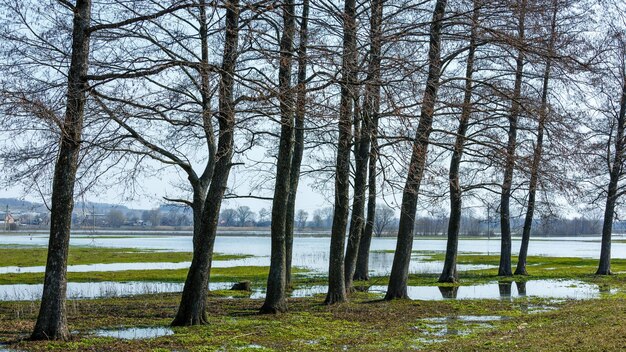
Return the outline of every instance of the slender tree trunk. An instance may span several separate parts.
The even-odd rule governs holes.
[[[598,268],[596,275],[611,275],[611,238],[613,221],[618,194],[618,184],[621,174],[623,166],[623,155],[626,150],[626,144],[624,132],[626,121],[626,73],[623,77],[623,83],[620,107],[618,118],[617,134],[615,140],[615,153],[613,162],[611,166],[610,178],[607,193],[607,197],[604,215],[602,234],[600,259]]]
[[[272,211],[271,234],[272,239],[270,268],[265,301],[260,310],[261,313],[278,313],[287,311],[286,296],[286,228],[288,200],[290,192],[290,177],[293,154],[293,127],[294,119],[292,87],[290,83],[292,67],[293,45],[293,38],[295,31],[295,8],[293,0],[285,0],[283,4],[283,15],[284,29],[281,40],[280,45],[279,89],[281,120],[281,130]]]
[[[85,77],[88,71],[89,55],[89,31],[91,11],[91,0],[77,0],[75,7],[73,22],[71,61],[68,76],[68,87],[65,117],[61,133],[59,153],[56,161],[52,189],[50,234],[47,260],[42,299],[36,324],[30,339],[37,340],[53,339],[58,340],[67,340],[70,335],[67,325],[66,307],[67,265],[72,214],[74,203],[73,199],[76,176],[78,166],[86,98],[86,91],[88,87]]]
[[[548,46],[548,53],[543,78],[543,82],[541,102],[537,131],[537,139],[532,160],[529,187],[529,193],[525,219],[523,229],[522,238],[515,275],[528,275],[526,266],[527,262],[527,255],[535,208],[536,191],[540,172],[540,167],[543,149],[544,128],[548,114],[547,108],[548,100],[549,83],[553,49],[556,36],[556,23],[558,8],[558,4],[557,0],[553,0],[552,4],[553,10],[551,22],[551,29],[550,40]]]
[[[302,12],[299,33],[299,46],[297,51],[298,57],[298,81],[296,89],[295,123],[294,140],[294,147],[290,175],[290,190],[287,208],[288,212],[286,222],[286,284],[288,288],[291,286],[292,270],[292,256],[294,225],[296,196],[297,192],[304,149],[304,130],[306,110],[306,89],[307,61],[306,56],[308,33],[308,24],[309,0],[304,0],[302,6]]]
[[[355,273],[352,280],[369,280],[369,259],[370,249],[374,228],[374,224],[376,213],[376,196],[377,198],[376,181],[377,170],[376,166],[378,158],[377,133],[378,123],[378,114],[372,120],[371,144],[369,156],[368,177],[368,195],[367,216],[364,230],[361,238]]]
[[[385,298],[387,300],[402,298],[408,298],[407,291],[408,270],[410,262],[413,240],[413,234],[417,204],[419,190],[425,167],[430,134],[432,130],[432,122],[441,72],[441,63],[440,52],[442,21],[445,14],[446,0],[437,0],[434,8],[430,31],[430,44],[428,57],[429,65],[428,76],[424,93],[419,124],[417,130],[402,199],[397,243],[387,292]]]
[[[356,35],[356,0],[345,0],[345,4],[343,16],[343,36],[342,75],[339,121],[338,125],[339,131],[336,164],[335,187],[335,198],[333,222],[332,226],[329,262],[329,283],[328,292],[324,304],[332,304],[346,301],[346,290],[344,276],[344,256],[345,238],[349,209],[349,188],[350,146],[352,139],[352,125],[351,121],[356,85],[356,70],[357,58]]]
[[[458,282],[457,261],[459,233],[462,214],[462,191],[460,183],[459,171],[465,143],[466,139],[466,135],[472,110],[471,100],[472,96],[474,61],[475,52],[477,44],[476,33],[479,20],[479,7],[475,0],[473,6],[472,25],[467,62],[466,63],[465,91],[461,115],[455,143],[450,163],[449,174],[450,202],[450,213],[448,225],[448,235],[446,253],[443,271],[439,278],[438,282]]]
[[[383,4],[382,0],[371,0],[370,30],[370,46],[368,72],[365,89],[364,100],[364,117],[365,127],[362,131],[361,143],[366,145],[360,146],[359,151],[363,153],[363,170],[361,171],[357,160],[357,177],[362,171],[363,182],[362,201],[364,209],[365,198],[365,177],[368,176],[367,183],[368,194],[367,203],[367,215],[365,223],[361,220],[360,236],[358,250],[355,254],[353,274],[351,279],[358,280],[369,280],[369,252],[373,230],[376,202],[376,188],[377,138],[378,119],[380,106],[380,77],[382,34],[381,30],[382,24]],[[355,221],[354,210],[358,205],[355,198],[353,206],[353,224]],[[346,276],[346,286],[350,288],[351,282]],[[356,195],[357,183],[355,179],[355,193]],[[348,275],[348,267],[346,263],[346,275]],[[360,214],[364,215],[364,210]]]
[[[355,147],[355,165],[354,190],[351,219],[345,258],[344,273],[345,286],[347,291],[351,291],[353,277],[356,269],[357,255],[358,255],[361,236],[364,227],[366,188],[370,142],[371,118],[364,113],[361,123],[360,131],[358,137],[358,142]]]
[[[207,320],[205,308],[206,304],[211,263],[219,216],[220,209],[232,164],[235,118],[235,109],[233,95],[235,67],[237,60],[237,53],[239,30],[239,5],[238,0],[232,0],[226,3],[226,29],[219,95],[219,112],[217,117],[219,125],[219,138],[216,151],[214,168],[206,171],[204,175],[210,174],[210,184],[202,209],[194,209],[194,218],[193,259],[183,289],[181,301],[175,318],[172,323],[173,326],[183,326],[205,324]],[[194,204],[200,203],[202,197],[194,194]],[[199,188],[198,193],[203,191]]]
[[[515,161],[517,131],[518,120],[520,109],[521,87],[523,78],[524,58],[524,53],[522,49],[518,49],[518,55],[516,59],[516,70],[514,88],[513,94],[511,100],[511,109],[509,117],[509,122],[508,139],[505,158],[505,164],[503,180],[501,191],[500,218],[501,226],[501,249],[498,276],[512,276],[511,263],[511,239],[510,216],[510,202]],[[519,45],[521,46],[525,39],[525,24],[526,0],[520,0],[518,9],[519,13],[518,36]]]

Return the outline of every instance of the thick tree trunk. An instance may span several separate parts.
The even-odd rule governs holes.
[[[521,87],[523,78],[524,58],[524,51],[519,48],[516,60],[516,68],[514,88],[513,94],[511,100],[511,109],[509,117],[509,122],[508,139],[505,158],[505,164],[503,180],[501,191],[500,216],[501,228],[501,249],[498,276],[512,276],[511,263],[511,239],[510,216],[510,201],[512,189],[512,184],[516,155],[515,157],[516,150],[517,126],[520,109]],[[520,0],[518,9],[519,13],[518,36],[519,45],[521,46],[525,39],[525,24],[526,0]]]
[[[356,0],[345,0],[343,19],[343,35],[342,76],[339,121],[338,125],[339,129],[335,181],[335,203],[331,237],[329,261],[329,283],[328,292],[324,304],[332,304],[346,301],[346,290],[344,276],[344,256],[345,238],[349,209],[349,201],[350,145],[352,141],[352,125],[351,121],[356,85],[356,65],[357,58],[356,35]]]
[[[626,149],[626,143],[624,133],[626,122],[626,77],[624,75],[620,108],[618,119],[617,133],[615,139],[615,152],[613,162],[611,166],[610,177],[607,193],[607,197],[604,215],[602,234],[600,259],[598,268],[596,275],[611,275],[611,238],[613,221],[618,194],[618,185],[623,166],[623,156]]]
[[[296,196],[297,192],[304,149],[304,132],[306,109],[306,88],[307,62],[306,55],[308,35],[308,24],[309,0],[304,0],[302,6],[302,13],[300,22],[298,56],[298,80],[296,90],[295,124],[294,139],[294,147],[290,175],[290,191],[287,205],[286,234],[286,283],[288,289],[291,285],[292,271],[292,256],[294,225]]]
[[[515,275],[528,275],[526,266],[527,262],[527,255],[535,208],[536,191],[540,172],[540,167],[543,149],[544,129],[548,113],[547,109],[548,101],[548,90],[549,83],[553,49],[556,38],[556,22],[558,9],[556,0],[552,2],[553,10],[551,24],[551,34],[547,52],[546,64],[543,77],[543,82],[541,102],[537,131],[537,139],[532,160],[529,187],[529,192],[528,201],[523,229],[522,238]]]
[[[446,252],[443,271],[439,278],[438,282],[458,282],[457,262],[459,233],[462,214],[462,191],[460,183],[459,171],[472,109],[471,101],[472,97],[472,79],[474,67],[474,59],[477,43],[476,34],[479,18],[479,8],[475,0],[473,6],[472,25],[467,62],[466,63],[465,90],[462,109],[454,147],[450,163],[449,174],[450,204],[450,213],[448,225],[448,234]]]
[[[369,38],[370,42],[369,63],[365,86],[363,115],[364,127],[361,131],[362,135],[358,151],[355,181],[355,199],[353,205],[353,214],[350,231],[350,238],[353,238],[353,223],[355,227],[355,231],[360,230],[358,245],[354,253],[346,253],[346,287],[350,288],[352,280],[368,280],[369,262],[369,252],[373,230],[376,202],[376,190],[377,134],[380,100],[380,77],[382,34],[381,28],[382,24],[383,4],[382,0],[372,0],[371,5],[370,28]],[[367,215],[364,220],[366,181],[366,174],[368,186]],[[361,197],[357,203],[356,193],[363,186]],[[355,209],[360,211],[361,219],[355,218]],[[360,172],[363,184],[357,183],[357,178]],[[349,272],[353,272],[350,278],[347,276]],[[358,164],[361,157],[363,165]],[[349,241],[348,249],[352,248]],[[361,226],[358,230],[355,225]]]
[[[88,72],[89,54],[89,30],[91,11],[91,0],[78,0],[75,6],[72,37],[72,50],[70,66],[68,76],[68,87],[65,117],[61,133],[59,153],[55,166],[52,190],[50,234],[47,260],[42,299],[36,324],[30,339],[37,340],[53,339],[58,340],[67,340],[70,335],[67,325],[66,307],[67,269],[67,264],[72,214],[74,203],[73,199],[76,176],[78,166],[86,98],[86,92],[88,85],[84,78]]]
[[[429,71],[424,93],[419,123],[416,134],[406,182],[403,193],[397,243],[387,292],[385,298],[387,300],[402,298],[407,298],[407,281],[413,241],[413,234],[419,189],[426,164],[426,160],[430,134],[432,130],[432,122],[441,72],[441,61],[440,54],[442,21],[445,13],[446,0],[437,0],[434,8],[430,31],[430,44],[428,57],[429,63]]]
[[[233,95],[235,66],[237,59],[239,16],[239,5],[238,0],[232,0],[227,3],[226,20],[226,33],[219,91],[219,111],[218,115],[219,129],[219,138],[216,151],[214,167],[202,176],[211,174],[209,190],[203,202],[201,194],[204,188],[197,189],[198,195],[194,195],[194,218],[193,259],[183,289],[181,301],[175,318],[172,323],[173,326],[183,326],[204,324],[207,322],[205,308],[207,298],[208,286],[213,251],[219,217],[220,209],[232,164],[235,118],[235,111]],[[202,210],[197,203],[203,203]]]
[[[290,83],[292,67],[293,45],[293,38],[295,31],[295,8],[293,0],[285,0],[283,4],[283,17],[284,29],[280,44],[279,88],[281,120],[281,131],[277,164],[276,178],[272,208],[271,237],[272,237],[270,270],[268,278],[265,302],[259,311],[263,313],[278,313],[287,311],[286,296],[286,225],[288,209],[288,202],[290,191],[291,172],[293,155],[293,126],[294,120],[293,97],[292,88]]]

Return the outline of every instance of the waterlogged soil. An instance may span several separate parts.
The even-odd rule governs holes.
[[[77,331],[70,342],[39,342],[17,341],[32,329],[37,307],[30,302],[0,302],[0,342],[10,342],[9,348],[33,351],[55,350],[72,351],[234,351],[250,349],[305,351],[401,351],[418,350],[441,351],[491,351],[514,350],[551,351],[573,350],[578,351],[619,351],[626,345],[626,315],[617,312],[626,312],[626,298],[618,295],[592,300],[553,300],[528,297],[516,298],[512,300],[459,300],[421,301],[405,300],[389,302],[374,300],[368,294],[354,293],[349,303],[333,306],[323,306],[320,298],[300,298],[288,300],[289,312],[281,315],[257,315],[263,301],[250,299],[226,300],[213,298],[208,301],[208,326],[166,328],[177,308],[178,295],[167,294],[109,299],[70,301],[68,307],[70,330]]]

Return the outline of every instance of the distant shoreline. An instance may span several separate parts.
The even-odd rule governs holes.
[[[87,229],[72,229],[72,235],[77,236],[113,237],[136,236],[192,236],[192,229],[186,229],[98,229],[94,231]],[[224,228],[217,231],[217,236],[248,237],[270,237],[271,234],[269,229],[248,228]],[[21,229],[14,231],[0,231],[0,236],[27,236],[31,234],[36,235],[48,235],[48,229]],[[330,237],[330,232],[322,230],[306,230],[294,233],[294,237]],[[555,236],[537,235],[532,236],[538,239],[556,239],[565,237],[588,238],[600,238],[602,234],[584,235]],[[483,235],[478,236],[461,236],[461,239],[470,240],[499,239],[499,235],[493,235],[490,237]],[[446,234],[440,235],[427,235],[425,236],[415,235],[414,239],[423,240],[435,239],[437,240],[446,239]],[[396,238],[395,233],[375,238]],[[626,234],[613,234],[614,237],[626,237]],[[519,239],[520,236],[513,235],[513,239]]]

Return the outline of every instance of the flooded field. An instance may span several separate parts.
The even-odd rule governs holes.
[[[526,282],[494,282],[486,284],[458,286],[408,286],[407,291],[409,298],[415,300],[476,299],[510,299],[524,297],[536,297],[554,299],[594,299],[605,293],[599,286],[575,280],[531,280]],[[183,283],[155,282],[90,282],[84,283],[68,282],[67,297],[71,299],[83,299],[108,298],[150,294],[181,292],[183,287]],[[16,284],[14,285],[0,285],[0,301],[30,301],[40,299],[43,285],[39,284]],[[294,289],[288,296],[293,297],[310,297],[321,294],[325,294],[328,290],[327,285],[314,285]],[[383,285],[374,285],[355,288],[360,291],[384,295],[387,287]],[[209,290],[229,290],[235,282],[216,282],[209,284]],[[248,298],[259,299],[265,298],[265,288],[259,285],[253,288]]]
[[[192,239],[190,235],[181,234],[177,235],[141,235],[136,232],[113,232],[100,235],[77,234],[72,237],[71,245],[122,248],[134,248],[173,251],[192,251]],[[555,257],[567,257],[598,258],[600,250],[599,237],[565,237],[533,238],[529,246],[529,255],[535,255]],[[268,264],[271,245],[270,238],[266,236],[250,236],[218,235],[215,245],[215,252],[227,254],[247,254],[267,258]],[[301,257],[304,264],[309,262],[314,266],[317,261],[327,261],[329,246],[329,237],[295,237],[294,242],[294,257]],[[459,251],[468,253],[499,254],[500,244],[499,238],[477,238],[475,239],[460,239],[459,244]],[[0,244],[27,245],[47,245],[48,239],[48,234],[19,234],[17,235],[0,235]],[[445,251],[446,242],[445,238],[437,239],[421,239],[417,236],[413,245],[413,250],[432,251]],[[395,251],[396,238],[373,238],[371,245],[372,251]],[[626,258],[626,243],[614,241],[612,248],[612,258]],[[513,254],[518,250],[520,244],[519,239],[513,239]],[[613,239],[620,240],[621,236],[615,235]]]

